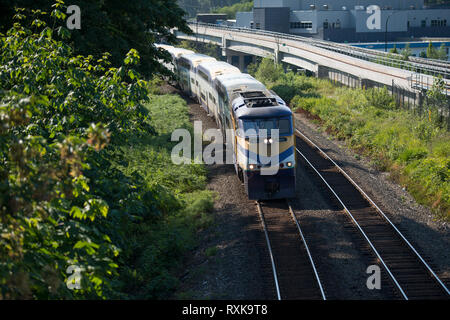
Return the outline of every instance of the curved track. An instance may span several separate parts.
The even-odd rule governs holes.
[[[329,157],[316,145],[297,129],[297,152],[302,156],[300,160],[312,169],[322,183],[324,183],[333,196],[340,204],[349,218],[364,240],[369,246],[380,264],[388,275],[401,297],[407,300],[412,299],[450,299],[450,291],[413,246],[401,233],[383,212],[357,184]]]
[[[270,256],[274,281],[278,300],[307,300],[311,299],[318,300],[327,300],[311,254],[300,226],[292,208],[286,201],[271,201],[262,203],[258,202],[256,203],[261,221],[263,227]]]

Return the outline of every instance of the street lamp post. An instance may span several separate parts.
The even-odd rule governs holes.
[[[388,24],[390,17],[395,13],[391,13],[387,18],[386,20],[385,33],[385,52],[387,52],[387,38],[388,28]]]
[[[393,12],[387,17],[386,21],[385,32],[385,52],[387,52],[387,38],[388,28],[388,24],[390,17],[391,17],[397,13],[400,13],[398,12]]]

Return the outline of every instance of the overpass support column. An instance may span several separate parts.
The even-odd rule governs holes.
[[[245,70],[245,56],[244,54],[240,54],[239,57],[239,65],[238,67],[241,72],[244,72]]]
[[[319,78],[328,78],[329,74],[328,68],[320,65],[318,65],[317,68],[317,72],[316,77]]]
[[[275,49],[274,52],[274,60],[276,64],[277,64],[281,63],[282,59],[281,52],[277,49]]]
[[[245,72],[246,66],[245,59],[246,55],[244,53],[232,51],[233,50],[226,50],[227,63],[228,63],[235,66],[239,68],[241,72]]]

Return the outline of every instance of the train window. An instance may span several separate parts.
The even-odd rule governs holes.
[[[282,135],[291,134],[291,119],[281,119],[279,120],[279,124],[278,126],[280,130],[280,134]]]
[[[270,135],[271,130],[279,129],[279,135],[282,136],[291,135],[292,133],[291,122],[291,118],[284,118],[280,119],[266,119],[244,120],[239,120],[239,126],[245,133],[249,132],[255,134],[262,134],[261,130],[267,130],[267,134]],[[253,134],[245,134],[249,136]]]
[[[191,66],[189,62],[182,58],[178,60],[178,65],[181,67],[185,68],[189,70],[191,69]]]
[[[200,70],[197,71],[200,76],[201,77],[205,80],[208,81],[209,79],[207,75],[205,74],[207,73],[205,73]]]
[[[256,122],[259,130],[267,130],[269,135],[269,131],[272,130],[277,129],[277,127],[275,121],[271,120],[261,120]]]

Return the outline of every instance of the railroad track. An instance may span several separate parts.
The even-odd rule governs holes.
[[[265,234],[266,242],[270,257],[277,298],[279,300],[307,300],[311,299],[320,300],[327,300],[321,283],[311,254],[300,226],[293,210],[289,203],[283,199],[279,201],[261,202],[257,201],[256,203],[259,215]]]
[[[299,160],[309,166],[318,178],[326,187],[344,210],[348,217],[376,258],[378,263],[388,275],[397,293],[404,299],[450,299],[450,291],[425,260],[389,219],[386,215],[364,191],[322,150],[298,130],[296,130],[296,149],[300,156]]]

